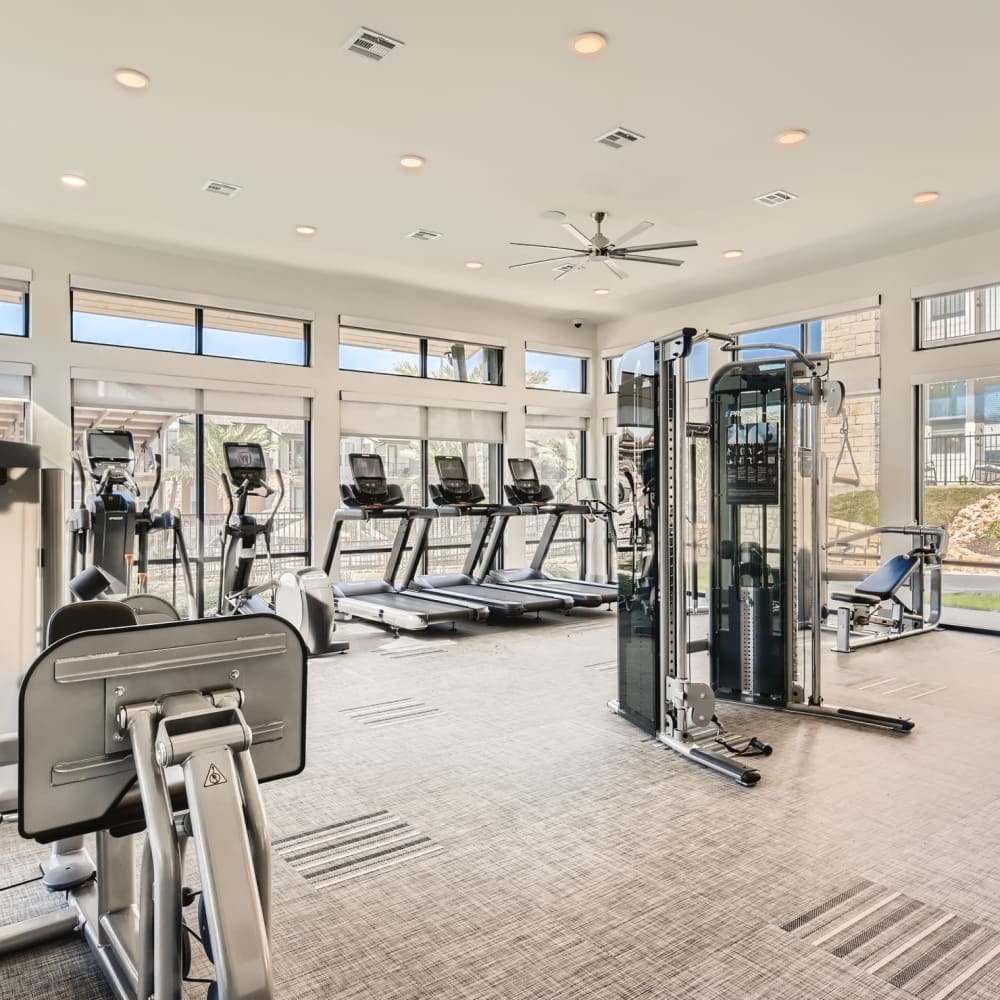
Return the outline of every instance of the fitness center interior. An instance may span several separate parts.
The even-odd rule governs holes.
[[[76,3],[4,4],[5,155],[0,160],[0,557],[5,641],[0,656],[0,998],[504,1000],[994,1000],[1000,993],[1000,788],[989,760],[1000,725],[1000,189],[996,165],[995,4],[958,2],[693,4],[670,0],[461,3]]]

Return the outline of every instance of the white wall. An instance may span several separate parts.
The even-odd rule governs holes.
[[[905,523],[914,519],[916,413],[913,386],[931,381],[1000,374],[1000,341],[973,343],[923,351],[914,351],[914,292],[957,290],[1000,281],[1000,230],[888,257],[640,315],[602,324],[598,329],[598,349],[605,354],[621,353],[623,348],[672,333],[685,325],[728,333],[728,327],[760,320],[760,326],[769,326],[774,317],[793,322],[796,317],[815,316],[817,307],[833,306],[881,294],[880,493],[882,523]],[[607,400],[599,399],[596,414],[607,413]]]
[[[31,269],[31,337],[0,337],[0,362],[26,362],[32,365],[33,436],[50,462],[68,469],[71,445],[70,374],[72,368],[99,369],[110,377],[137,383],[167,377],[231,382],[236,390],[278,385],[313,396],[314,556],[319,556],[339,494],[339,391],[359,391],[374,399],[474,408],[483,399],[501,403],[507,414],[508,455],[516,454],[524,444],[525,405],[546,406],[591,416],[595,397],[524,389],[524,341],[580,349],[594,355],[597,331],[589,324],[576,331],[570,324],[502,305],[376,280],[155,251],[39,231],[0,226],[0,266]],[[311,367],[303,368],[76,343],[70,341],[70,273],[175,291],[240,300],[248,308],[263,303],[313,311]],[[505,387],[489,387],[343,372],[338,367],[338,318],[341,314],[452,331],[505,346]],[[524,555],[511,547],[519,562]]]

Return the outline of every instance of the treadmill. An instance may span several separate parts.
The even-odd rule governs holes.
[[[451,624],[453,628],[458,621],[481,621],[489,615],[489,607],[483,602],[434,597],[397,588],[394,582],[413,524],[428,522],[436,516],[436,509],[404,505],[402,491],[398,485],[387,483],[381,456],[353,453],[348,457],[354,483],[341,485],[344,507],[335,512],[323,563],[323,570],[330,575],[345,523],[390,520],[397,522],[397,530],[383,580],[331,583],[335,610],[343,615],[385,625],[398,634],[400,630],[419,631],[436,624]]]
[[[543,593],[513,585],[486,583],[475,577],[474,571],[482,550],[495,524],[497,516],[510,509],[501,505],[486,503],[482,488],[469,482],[462,459],[437,457],[436,461],[442,482],[440,486],[430,485],[431,495],[439,517],[478,517],[481,521],[461,573],[417,575],[416,571],[427,547],[430,519],[418,523],[409,560],[403,574],[403,586],[433,597],[480,601],[489,607],[491,617],[510,618],[526,613],[538,613],[544,610],[569,611],[574,603],[571,597],[554,593]],[[450,475],[460,467],[460,477]]]
[[[577,605],[593,607],[618,605],[619,593],[617,584],[568,579],[555,576],[544,570],[543,565],[563,517],[576,514],[590,518],[606,516],[597,497],[577,504],[555,503],[551,488],[541,483],[532,459],[508,459],[512,482],[505,487],[508,499],[521,516],[548,514],[548,519],[529,568],[492,570],[509,516],[502,518],[482,553],[480,573],[491,581],[535,590],[544,593],[569,594]],[[589,488],[593,489],[591,481],[583,480]],[[582,485],[578,480],[578,494]]]

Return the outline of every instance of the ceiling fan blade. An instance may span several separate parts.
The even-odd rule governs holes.
[[[648,229],[653,227],[655,223],[648,221],[641,222],[625,233],[616,240],[612,241],[614,246],[620,246],[624,244],[629,240],[639,235]]]
[[[579,264],[560,271],[553,280],[558,281],[566,277],[569,273],[573,273],[575,271],[583,269],[584,264]]]
[[[586,236],[583,232],[573,225],[569,223],[561,223],[562,227],[589,250],[592,245],[590,238]]]
[[[512,242],[508,245],[517,246],[550,249],[565,251],[571,253],[580,253],[585,252],[572,248],[558,246],[537,244],[516,242]]]
[[[681,266],[685,261],[675,259],[661,258],[639,254],[633,254],[615,253],[613,258],[617,261],[633,261],[638,262],[660,264],[672,266]]]
[[[694,247],[698,247],[698,242],[693,240],[685,241],[671,242],[656,244],[641,245],[629,247],[617,247],[620,251],[629,253],[638,252],[640,253],[649,251],[674,249]]]
[[[581,256],[586,255],[574,253],[570,256],[563,256],[532,261],[509,265],[509,269],[513,269],[545,263],[576,259]]]
[[[629,277],[628,273],[619,267],[608,258],[604,258],[604,265],[620,280],[624,280]]]

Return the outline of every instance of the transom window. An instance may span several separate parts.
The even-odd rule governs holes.
[[[923,349],[946,346],[955,343],[973,340],[994,339],[1000,337],[1000,283],[925,297],[916,300],[915,305],[919,347]]]
[[[26,283],[4,280],[0,279],[0,335],[26,337],[28,333],[28,288]]]
[[[308,364],[310,322],[240,311],[198,307],[189,304],[79,289],[72,290],[72,339],[77,342],[303,366]]]
[[[587,393],[587,360],[581,357],[532,351],[525,351],[525,383],[527,388],[583,393]]]

